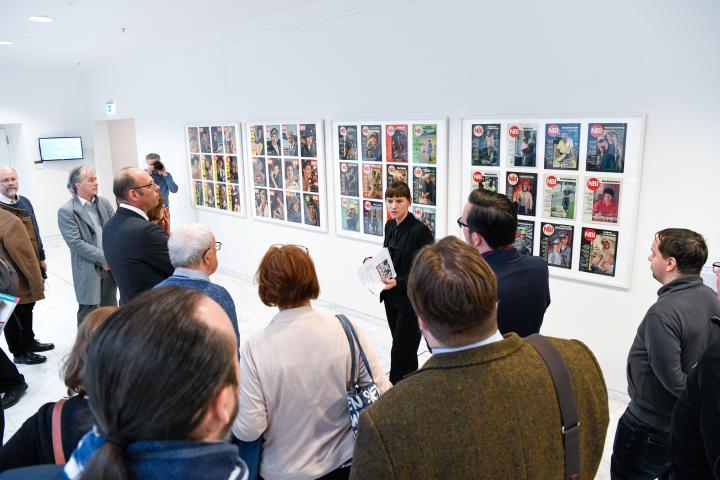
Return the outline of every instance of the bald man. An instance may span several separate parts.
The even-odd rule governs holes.
[[[114,179],[113,192],[118,203],[116,214],[104,225],[102,242],[105,258],[120,291],[120,304],[123,305],[139,294],[150,289],[172,274],[174,270],[169,258],[168,247],[168,237],[161,227],[149,221],[147,212],[158,205],[160,194],[159,188],[147,172],[139,168],[129,167],[121,170]]]

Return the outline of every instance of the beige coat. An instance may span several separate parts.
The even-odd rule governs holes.
[[[29,217],[14,214],[7,208],[0,208],[0,251],[12,264],[18,274],[19,286],[18,295],[21,299],[20,303],[25,304],[34,302],[44,298],[44,285],[39,262],[37,243],[33,244],[28,233],[28,226],[34,237],[34,231]],[[26,218],[28,223],[23,225]]]
[[[232,432],[243,441],[253,441],[262,435],[265,439],[260,470],[260,474],[267,480],[288,479],[315,479],[335,469],[352,457],[354,442],[351,431],[346,386],[350,376],[351,360],[349,343],[339,320],[331,314],[319,312],[308,306],[280,311],[265,329],[254,335],[241,346],[241,372],[239,412]],[[382,392],[391,386],[369,345],[357,326],[353,324],[370,364],[374,380]],[[368,379],[368,373],[361,367],[360,379]],[[356,349],[358,365],[362,364]]]

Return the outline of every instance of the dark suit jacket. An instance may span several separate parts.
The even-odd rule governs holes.
[[[497,293],[499,302],[497,319],[499,331],[503,334],[514,332],[523,337],[539,332],[546,309],[550,304],[549,278],[548,267],[542,258],[536,256],[520,255],[514,245],[506,248],[485,253],[483,257],[490,266],[497,277]]]
[[[392,259],[397,276],[396,278],[397,284],[393,289],[381,292],[380,301],[385,302],[397,308],[412,309],[407,294],[407,281],[414,256],[425,245],[432,244],[434,240],[432,233],[427,226],[418,220],[411,212],[399,226],[399,246],[394,254],[390,254]],[[385,223],[383,247],[388,247],[390,236],[396,227],[395,219]]]
[[[544,362],[535,349],[515,334],[508,334],[502,341],[463,351],[432,356],[421,369],[408,375],[361,414],[357,442],[354,449],[351,479],[528,479],[564,479],[564,454],[559,407],[551,376]],[[593,479],[601,459],[609,420],[607,390],[601,371],[591,351],[579,341],[554,339],[550,342],[560,351],[569,368],[580,421],[581,479]]]
[[[146,220],[138,214],[128,209],[120,207],[115,214],[105,225],[103,229],[103,251],[120,291],[120,305],[125,304],[140,293],[150,289],[173,273],[174,269],[170,262],[167,243],[168,237],[159,226]]]

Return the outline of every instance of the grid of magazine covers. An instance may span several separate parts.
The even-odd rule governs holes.
[[[242,161],[240,157],[239,124],[196,124],[186,126],[185,130],[187,153],[189,163],[192,186],[192,199],[194,207],[216,211],[220,211],[245,216],[245,199],[242,169]]]
[[[384,199],[385,189],[394,181],[402,181],[408,184],[411,191],[412,201],[410,212],[427,225],[436,237],[445,235],[445,214],[447,210],[445,184],[447,161],[447,121],[433,120],[362,121],[333,122],[333,145],[335,192],[336,231],[338,235],[381,243],[383,239],[384,225],[388,219]]]
[[[553,276],[577,279],[593,283],[628,288],[631,275],[642,162],[642,140],[644,136],[644,116],[588,116],[559,118],[541,117],[464,119],[462,128],[463,184],[463,203],[472,189],[481,188],[505,194],[512,202],[518,216],[515,246],[521,254],[542,256],[547,263]]]
[[[247,154],[253,203],[253,217],[260,220],[315,230],[327,231],[325,208],[324,162],[322,128],[321,121],[309,122],[255,122],[247,124]]]

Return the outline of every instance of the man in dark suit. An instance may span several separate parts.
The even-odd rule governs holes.
[[[565,479],[565,456],[560,409],[552,377],[545,363],[533,346],[515,334],[500,335],[496,321],[497,303],[496,282],[492,271],[477,250],[451,235],[419,251],[408,279],[408,293],[422,332],[434,354],[422,367],[389,390],[361,414],[350,479],[408,479],[421,480],[435,478],[470,479]],[[589,349],[577,340],[547,339],[559,352],[568,368],[579,421],[579,425],[567,433],[579,429],[580,478],[593,479],[601,459],[609,419],[607,392],[600,368]]]
[[[160,197],[159,188],[148,173],[140,168],[129,167],[121,170],[114,180],[113,191],[118,203],[118,208],[115,214],[103,227],[103,250],[107,262],[120,290],[120,305],[124,304],[142,292],[150,289],[172,274],[174,270],[169,258],[168,247],[168,237],[159,226],[148,221],[147,212],[158,205]]]
[[[499,303],[497,318],[498,328],[502,334],[514,332],[523,337],[539,332],[547,308],[550,304],[549,279],[548,268],[543,259],[535,256],[523,255],[515,249],[515,237],[517,229],[517,214],[510,200],[504,195],[482,189],[475,189],[469,196],[462,215],[456,222],[462,228],[467,243],[474,247],[491,267],[497,279],[497,292]]]
[[[396,273],[396,278],[383,280],[386,285],[379,298],[384,304],[392,338],[390,380],[393,385],[418,368],[417,352],[421,336],[416,317],[407,295],[407,280],[414,256],[423,246],[433,243],[433,235],[426,225],[417,219],[409,210],[412,201],[408,185],[402,182],[394,182],[387,189],[385,195],[388,212],[391,218],[385,225],[383,247],[388,248]]]

